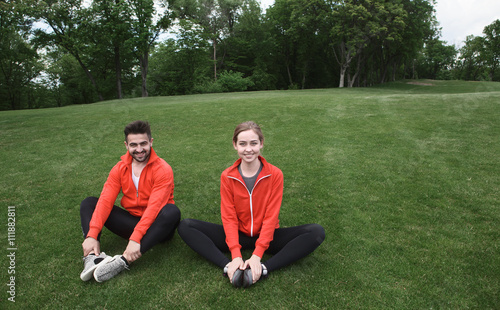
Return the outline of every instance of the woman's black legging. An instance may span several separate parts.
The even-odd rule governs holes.
[[[276,229],[272,240],[266,253],[274,255],[264,263],[268,271],[276,270],[284,267],[306,256],[311,253],[322,243],[325,238],[325,232],[322,226],[315,224],[307,224],[305,225]],[[230,252],[225,241],[225,233],[222,225],[215,224],[193,219],[186,219],[181,221],[178,227],[178,233],[188,246],[189,246],[196,252],[218,266],[224,268],[231,260],[222,252]],[[251,249],[255,248],[255,243],[258,237],[250,237],[240,232],[239,235],[239,242],[243,249]]]
[[[155,245],[166,240],[171,239],[180,220],[180,211],[175,204],[167,204],[161,209],[156,218],[141,240],[141,253],[143,254]],[[127,240],[131,235],[140,218],[132,215],[125,210],[114,205],[113,208],[104,226],[117,235]],[[89,225],[97,203],[99,198],[93,197],[87,197],[81,204],[80,209],[81,223],[84,239],[87,235],[89,230]],[[100,233],[97,239],[100,240]]]

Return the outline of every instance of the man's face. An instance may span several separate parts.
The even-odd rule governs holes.
[[[147,162],[150,156],[153,139],[149,140],[147,134],[129,134],[125,143],[127,149],[129,153],[135,161],[140,162]]]

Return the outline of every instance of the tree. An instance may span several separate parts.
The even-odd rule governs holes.
[[[148,76],[148,83],[152,95],[182,95],[192,93],[196,84],[210,74],[211,67],[210,54],[208,42],[202,29],[198,26],[188,20],[180,20],[179,25],[178,32],[176,40],[169,39],[155,47],[150,60],[151,70]]]
[[[300,73],[300,85],[303,90],[306,85],[306,80],[310,72],[312,65],[315,60],[315,55],[317,55],[328,40],[328,30],[324,22],[328,14],[328,8],[324,0],[299,0],[291,3],[292,9],[290,35],[295,38],[297,49],[298,70]]]
[[[226,53],[224,64],[224,69],[228,71],[234,71],[243,73],[243,76],[251,79],[253,83],[252,90],[275,89],[276,79],[269,71],[272,66],[273,60],[272,56],[274,46],[269,29],[269,24],[265,23],[260,5],[256,0],[245,0],[242,6],[231,35],[224,40],[224,44]]]
[[[500,20],[498,19],[489,25],[484,28],[483,32],[485,36],[484,41],[484,57],[487,64],[489,68],[489,74],[490,80],[495,80],[497,70],[500,64]]]
[[[224,52],[222,59],[218,61],[218,46],[221,41],[231,35],[243,2],[243,0],[180,0],[174,3],[174,9],[180,18],[190,19],[201,26],[210,38],[213,50],[213,77],[215,82],[217,79],[218,63],[224,63]]]
[[[100,101],[104,100],[98,84],[90,69],[89,62],[84,56],[90,54],[89,49],[93,47],[88,44],[89,34],[87,26],[90,21],[90,10],[83,6],[82,0],[56,0],[46,1],[32,0],[31,4],[33,16],[41,20],[51,28],[49,29],[39,29],[36,33],[39,45],[57,45],[63,48],[76,59],[88,78],[91,82]]]
[[[61,48],[56,46],[47,50],[45,60],[48,65],[45,71],[47,78],[46,85],[52,92],[55,103],[58,107],[74,104],[88,104],[95,101],[95,94],[93,91],[91,82],[86,76],[80,65],[74,57]]]
[[[290,5],[288,0],[276,0],[274,5],[267,10],[267,17],[272,33],[272,38],[275,43],[275,51],[277,60],[276,62],[284,65],[286,74],[285,85],[288,85],[288,88],[292,88],[295,83],[294,79],[295,57],[295,43],[296,38],[292,36],[289,30],[291,27],[292,22],[291,18],[293,9]]]
[[[405,65],[404,71],[406,71],[406,67],[412,68],[414,60],[417,58],[418,54],[423,48],[424,42],[432,37],[435,21],[433,1],[425,0],[402,0],[403,9],[406,13],[402,15],[404,27],[400,24],[390,25],[399,28],[392,32],[396,35],[386,37],[377,46],[377,53],[380,57],[380,83],[384,83],[387,79],[388,72],[392,67],[392,73],[390,78],[392,81],[396,80],[397,71],[401,64]]]
[[[155,2],[152,0],[127,0],[127,3],[130,7],[132,15],[130,18],[131,20],[131,33],[132,37],[129,42],[131,47],[139,62],[141,73],[142,85],[141,89],[142,97],[148,97],[147,83],[147,79],[149,60],[149,54],[161,32],[169,28],[175,16],[174,12],[166,8],[162,5],[159,5],[161,12],[158,12],[155,7]]]
[[[130,19],[131,13],[130,8],[124,0],[94,0],[91,5],[93,17],[93,21],[89,26],[94,28],[93,34],[106,34],[91,36],[97,53],[93,58],[105,58],[107,63],[111,59],[113,60],[115,76],[116,90],[117,99],[123,98],[122,79],[123,63],[129,61],[132,50],[125,48],[127,40],[132,37],[131,30],[129,26],[131,22]],[[133,64],[129,62],[127,67],[131,67]]]
[[[455,57],[457,53],[454,46],[449,46],[443,41],[437,38],[433,38],[426,43],[423,55],[424,55],[422,66],[422,77],[433,79],[446,79],[446,73],[453,67],[454,63]]]
[[[33,91],[33,81],[39,74],[42,69],[42,65],[39,61],[37,52],[29,43],[27,39],[28,34],[32,21],[23,14],[23,7],[19,5],[14,1],[0,1],[0,102],[8,104],[0,106],[0,109],[19,109],[25,106],[32,107],[32,98],[25,98]]]
[[[332,26],[331,30],[332,46],[336,59],[340,66],[340,78],[339,87],[344,87],[346,73],[348,73],[354,60],[358,57],[358,64],[362,63],[362,51],[374,40],[394,40],[399,37],[400,29],[404,28],[404,19],[406,14],[401,3],[399,2],[379,0],[346,0],[344,1],[332,1],[332,13],[331,20]],[[352,86],[355,78],[359,74],[360,66],[358,65],[348,86]]]
[[[465,45],[459,50],[459,55],[457,67],[457,74],[459,79],[470,80],[478,80],[486,78],[487,71],[484,49],[484,38],[479,36],[470,35],[466,37]]]

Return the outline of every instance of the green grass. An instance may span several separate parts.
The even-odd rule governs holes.
[[[0,187],[2,243],[0,308],[17,306],[21,309],[385,309],[500,309],[500,83],[440,81],[419,81],[433,86],[409,84],[405,81],[370,88],[256,92],[134,99],[52,109],[0,112],[2,181]],[[184,218],[195,218],[219,223],[219,174],[237,158],[231,143],[232,131],[239,122],[252,119],[261,124],[266,138],[263,154],[269,161],[282,169],[285,177],[284,199],[280,219],[283,226],[318,223],[326,227],[326,240],[312,255],[274,274],[246,291],[233,289],[218,269],[197,255],[176,235],[172,242],[154,248],[133,265],[132,269],[103,284],[81,281],[81,237],[79,204],[86,196],[99,194],[109,171],[125,151],[122,130],[126,123],[137,119],[147,119],[152,125],[155,151],[172,165],[175,176],[175,198]],[[7,206],[16,206],[16,305],[8,301],[7,221]],[[101,247],[109,254],[121,254],[127,243],[104,229]]]

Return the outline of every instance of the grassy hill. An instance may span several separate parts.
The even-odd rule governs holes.
[[[254,92],[128,99],[60,108],[0,112],[1,138],[3,176],[0,189],[2,236],[4,252],[0,267],[4,286],[0,298],[1,308],[48,309],[412,309],[430,308],[447,309],[500,309],[500,83],[419,80],[390,83],[370,88]],[[81,233],[78,204],[87,196],[98,196],[109,171],[125,152],[123,126],[136,119],[148,120],[152,126],[155,151],[173,167],[175,176],[175,200],[185,218],[194,218],[219,223],[219,173],[238,158],[231,144],[233,128],[242,121],[253,120],[261,125],[266,139],[263,154],[268,161],[281,168],[285,177],[284,195],[280,218],[282,227],[317,222],[326,228],[326,240],[312,255],[270,276],[247,290],[234,290],[218,268],[205,261],[184,244],[178,235],[169,243],[155,247],[132,266],[130,270],[103,284],[81,281]],[[108,254],[121,254],[127,242],[104,229],[101,247]],[[15,304],[7,300],[10,276],[15,276]],[[7,244],[8,225],[15,215],[14,244]],[[15,251],[14,269],[8,256]]]

